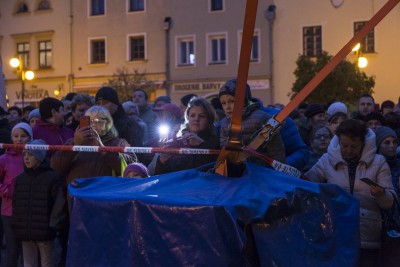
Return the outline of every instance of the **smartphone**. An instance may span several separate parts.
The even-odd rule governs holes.
[[[81,128],[85,127],[90,126],[90,116],[82,116],[80,119],[80,128]]]
[[[373,185],[378,187],[382,189],[386,189],[384,187],[380,185],[368,178],[361,178],[360,180],[367,184],[371,186]]]

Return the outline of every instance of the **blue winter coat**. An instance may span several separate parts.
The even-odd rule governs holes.
[[[302,139],[299,133],[298,129],[296,125],[290,117],[287,117],[285,120],[286,122],[280,130],[280,134],[283,141],[285,147],[286,159],[286,164],[294,167],[301,171],[306,165],[309,161],[310,157],[310,153],[308,148]],[[279,113],[279,109],[267,107],[263,107],[262,110],[270,115],[274,115]]]

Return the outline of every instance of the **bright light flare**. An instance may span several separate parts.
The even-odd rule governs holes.
[[[167,136],[170,130],[168,125],[160,125],[158,129],[160,136]]]
[[[368,65],[368,61],[367,58],[363,57],[359,57],[358,60],[358,67],[360,68],[364,68]]]
[[[360,43],[359,43],[351,50],[354,52],[358,51],[360,48]]]
[[[18,58],[11,58],[10,62],[10,66],[14,68],[17,68],[20,64],[20,62]]]
[[[32,71],[26,71],[25,74],[25,78],[28,80],[32,80],[34,77],[34,72]]]

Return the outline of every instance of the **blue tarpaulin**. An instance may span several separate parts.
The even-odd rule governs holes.
[[[67,266],[284,266],[354,266],[359,248],[359,210],[358,201],[335,185],[314,183],[287,176],[279,172],[259,166],[249,164],[244,175],[239,178],[228,178],[212,173],[206,173],[193,169],[142,179],[103,177],[76,180],[75,184],[69,186],[72,203],[70,232],[67,262]]]

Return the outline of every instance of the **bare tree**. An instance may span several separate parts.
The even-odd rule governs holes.
[[[132,92],[137,89],[143,89],[148,95],[156,89],[156,85],[154,81],[148,80],[147,76],[145,71],[140,73],[138,69],[133,69],[133,72],[131,72],[125,67],[121,68],[118,68],[114,74],[113,74],[112,78],[108,80],[108,84],[107,85],[113,88],[117,91],[119,98],[121,102],[126,101],[131,99]]]

